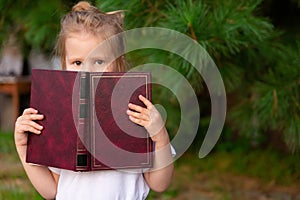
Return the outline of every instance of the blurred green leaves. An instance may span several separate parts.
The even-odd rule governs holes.
[[[18,36],[19,42],[20,42],[27,47],[38,49],[48,52],[52,51],[55,45],[57,35],[59,31],[59,25],[60,19],[65,11],[65,6],[60,0],[46,1],[30,1],[28,0],[6,1],[5,0],[0,2],[1,17],[0,32],[1,33],[0,37],[1,41],[5,41],[10,34],[14,34]],[[28,49],[25,49],[25,54],[27,53]]]
[[[116,10],[125,10],[125,25],[126,29],[149,26],[156,26],[168,28],[178,31],[190,37],[200,44],[209,54],[219,68],[226,87],[228,102],[228,116],[226,126],[242,135],[251,139],[262,138],[270,132],[275,131],[281,133],[287,145],[292,152],[300,151],[300,90],[300,44],[299,38],[292,34],[286,29],[280,29],[273,24],[272,19],[266,17],[264,12],[265,4],[270,5],[271,0],[176,0],[172,1],[136,0],[127,1],[117,0],[95,0],[91,1],[105,12]],[[7,37],[8,33],[17,32],[20,40],[32,48],[39,48],[50,53],[54,46],[59,27],[60,19],[65,12],[71,9],[74,2],[70,0],[66,1],[55,0],[46,2],[41,0],[37,1],[21,0],[14,1],[2,0],[0,4],[0,38],[2,42]],[[202,117],[206,119],[210,117],[210,99],[204,82],[193,66],[182,58],[169,52],[152,49],[147,49],[129,53],[128,58],[132,66],[140,65],[146,63],[161,63],[172,67],[187,78],[198,96]],[[155,99],[162,104],[168,104],[169,112],[179,117],[180,111],[179,106],[170,94],[162,89],[158,89]],[[176,134],[178,123],[167,122],[172,135]],[[201,123],[199,132],[205,132],[209,122]],[[289,0],[281,4],[289,3],[295,6],[299,6],[299,0]],[[188,45],[185,50],[188,53],[193,51]],[[181,84],[174,81],[175,86]],[[290,30],[296,30],[292,26]],[[169,116],[170,120],[175,117]]]

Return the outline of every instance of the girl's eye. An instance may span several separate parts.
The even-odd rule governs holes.
[[[104,63],[104,61],[102,60],[97,60],[96,59],[95,64],[100,65]]]
[[[79,66],[83,63],[80,61],[75,61],[73,64],[77,65],[75,66]]]

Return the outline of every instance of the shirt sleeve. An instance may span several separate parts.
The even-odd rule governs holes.
[[[52,167],[48,167],[50,171],[51,171],[59,175],[61,174],[61,169]]]
[[[171,154],[173,158],[176,156],[176,152],[175,148],[171,145],[170,146],[171,150]]]

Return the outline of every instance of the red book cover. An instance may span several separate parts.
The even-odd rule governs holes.
[[[151,73],[143,72],[83,72],[52,70],[33,69],[32,73],[31,94],[30,107],[37,109],[40,113],[44,115],[44,119],[38,122],[44,127],[40,135],[29,134],[26,161],[30,163],[54,167],[76,171],[86,171],[108,169],[116,169],[147,168],[152,167],[153,153],[153,143],[144,127],[137,125],[130,121],[126,113],[129,102],[143,106],[143,103],[138,99],[138,95],[142,95],[151,101]]]

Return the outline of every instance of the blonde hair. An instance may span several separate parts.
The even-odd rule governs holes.
[[[79,33],[83,31],[96,37],[100,37],[105,40],[112,36],[123,32],[123,25],[124,11],[117,11],[106,13],[103,12],[89,3],[85,1],[81,1],[74,6],[73,6],[72,10],[63,17],[61,21],[61,30],[58,36],[56,48],[56,54],[61,57],[62,70],[66,70],[66,56],[65,43],[66,39],[70,34],[75,33]],[[111,45],[119,52],[124,52],[124,42],[122,37],[116,37],[116,38]],[[125,61],[122,56],[116,59],[117,71],[125,71]]]

